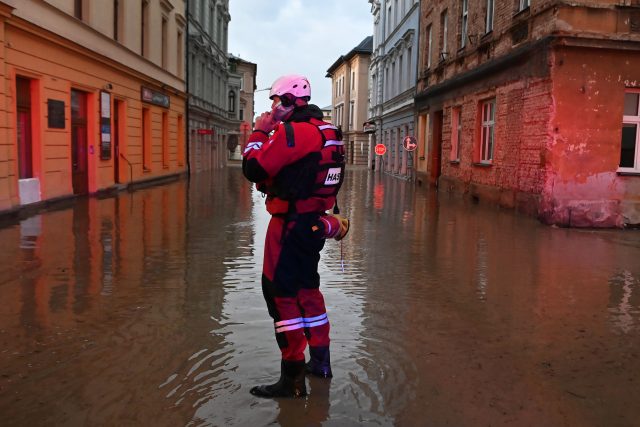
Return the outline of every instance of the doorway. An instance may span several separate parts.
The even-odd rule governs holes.
[[[72,185],[74,194],[88,194],[88,169],[87,118],[87,93],[72,89],[71,94],[71,120],[72,142]]]

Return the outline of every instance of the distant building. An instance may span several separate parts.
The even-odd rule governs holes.
[[[1,0],[0,5],[0,38],[2,45],[0,58],[0,211],[13,210],[25,205],[82,194],[90,194],[127,184],[181,174],[187,170],[185,138],[185,79],[184,61],[186,26],[183,0],[113,1],[109,2],[61,0]]]
[[[229,135],[238,135],[240,123],[237,110],[232,111],[238,102],[239,78],[233,78],[234,89],[230,88],[230,65],[227,51],[228,47],[228,25],[230,18],[228,7],[228,0],[188,0],[188,17],[189,23],[188,56],[189,127],[190,167],[192,172],[223,167],[226,163],[227,158]]]
[[[357,46],[345,55],[337,59],[327,71],[327,77],[332,78],[332,86],[333,124],[342,129],[348,163],[366,165],[369,157],[369,137],[362,131],[362,126],[367,117],[368,99],[368,74],[372,45],[372,37],[368,36]]]
[[[230,138],[228,144],[228,151],[229,159],[237,160],[241,160],[241,147],[245,145],[253,128],[253,121],[255,108],[254,97],[254,93],[256,89],[257,64],[246,61],[241,58],[229,55],[230,67],[230,73],[238,77],[239,85],[238,89],[239,95],[237,101],[238,104],[237,109],[238,115],[237,117],[240,122],[238,133],[236,138]]]
[[[403,148],[404,137],[415,135],[415,115],[414,102],[418,53],[418,32],[420,16],[420,2],[416,0],[402,0],[388,1],[369,0],[374,21],[373,49],[370,68],[371,87],[369,116],[368,121],[375,124],[375,132],[372,136],[372,143],[383,143],[387,148],[385,156],[375,156],[378,170],[382,168],[386,172],[406,178],[414,177],[415,156],[424,156],[420,151],[408,152]]]
[[[321,110],[323,114],[323,121],[327,122],[328,123],[332,123],[332,116],[333,108],[330,104],[329,106],[322,107]]]
[[[416,105],[419,116],[419,151],[428,155],[420,167],[420,176],[442,189],[468,194],[474,198],[527,212],[550,224],[595,227],[622,227],[640,224],[640,16],[637,7],[603,1],[567,1],[447,0],[439,3],[422,1],[420,37],[421,57]]]

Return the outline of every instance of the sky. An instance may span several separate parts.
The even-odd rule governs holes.
[[[231,18],[229,25],[228,52],[245,60],[257,64],[257,90],[269,88],[274,80],[284,74],[303,74],[309,79],[312,91],[311,102],[322,108],[331,105],[331,79],[326,77],[327,70],[341,55],[345,55],[373,32],[373,16],[370,12],[371,4],[366,0],[229,0],[229,7]],[[268,98],[268,90],[255,92],[255,111],[256,115],[270,109],[271,103]]]

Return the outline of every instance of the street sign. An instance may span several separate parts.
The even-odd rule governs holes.
[[[411,136],[406,136],[403,141],[403,145],[406,151],[414,151],[417,147],[417,142],[415,137]]]
[[[376,144],[375,149],[375,154],[382,156],[383,155],[386,153],[386,147],[384,144],[378,143],[380,144]]]
[[[370,121],[363,123],[363,132],[367,134],[372,134],[376,132],[376,127],[375,122],[371,121]]]

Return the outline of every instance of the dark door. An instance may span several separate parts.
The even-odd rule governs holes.
[[[437,187],[438,185],[438,180],[441,174],[442,150],[442,138],[443,116],[443,111],[441,110],[434,113],[433,132],[433,140],[431,170],[431,184]]]
[[[33,178],[32,144],[31,127],[31,103],[30,99],[31,95],[30,84],[30,80],[25,78],[17,77],[16,81],[17,101],[17,130],[19,179]]]
[[[113,135],[114,159],[114,183],[120,183],[119,172],[120,159],[119,138],[119,132],[120,128],[119,119],[119,114],[122,103],[122,101],[114,100]]]
[[[72,141],[72,185],[74,194],[88,194],[88,171],[87,138],[87,98],[86,93],[72,89],[71,94],[71,119]]]

